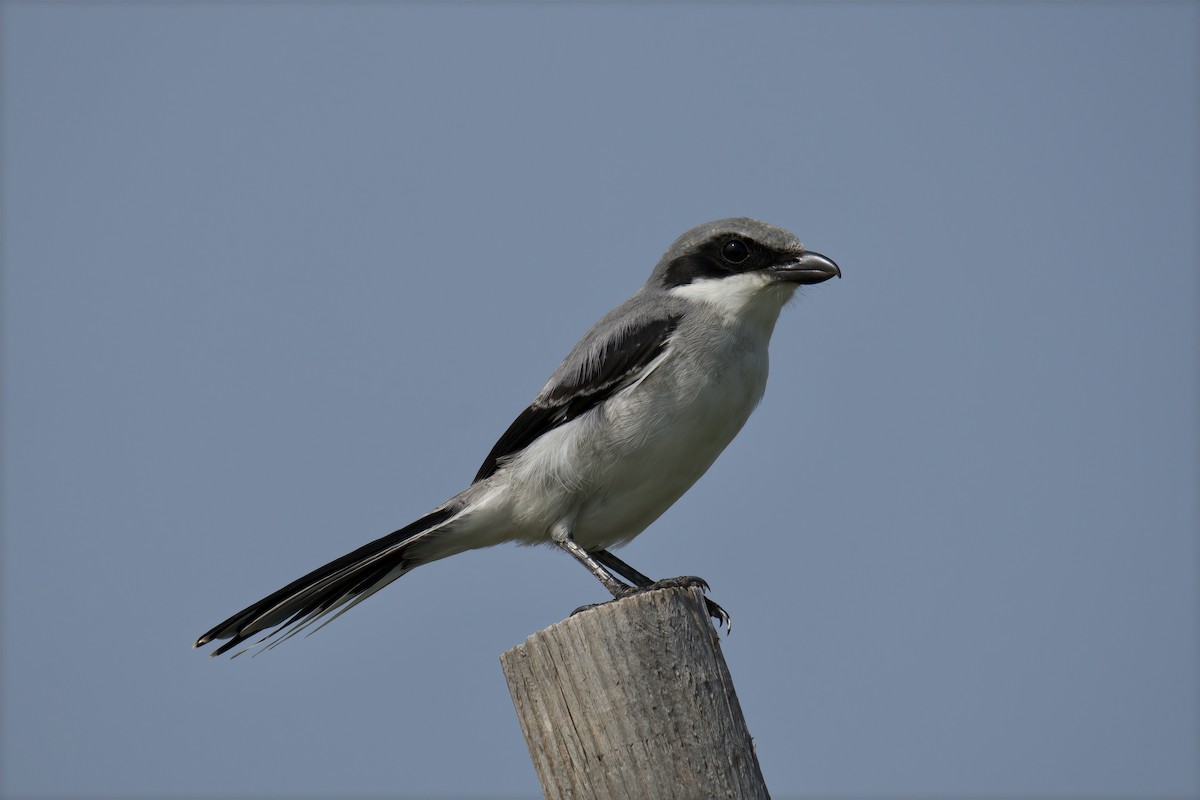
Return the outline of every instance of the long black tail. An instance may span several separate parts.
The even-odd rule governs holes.
[[[438,509],[405,527],[365,545],[311,572],[228,618],[198,638],[193,647],[201,647],[214,640],[230,639],[209,654],[215,656],[225,653],[260,632],[275,627],[260,643],[286,631],[286,635],[271,644],[278,644],[331,613],[336,612],[325,624],[420,563],[406,556],[407,548],[453,517],[462,508],[453,502]]]

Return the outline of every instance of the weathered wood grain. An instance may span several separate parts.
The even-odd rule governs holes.
[[[535,634],[501,656],[502,666],[539,779],[549,800],[708,800],[714,798],[769,798],[760,769],[719,643],[698,589],[669,589],[642,593],[584,611]]]

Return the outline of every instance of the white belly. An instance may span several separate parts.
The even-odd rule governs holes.
[[[531,543],[547,541],[551,527],[566,519],[577,542],[587,549],[606,548],[629,541],[645,529],[698,480],[740,430],[763,395],[768,371],[767,346],[732,336],[718,345],[725,353],[708,351],[711,363],[682,370],[669,362],[672,354],[640,384],[623,391],[599,409],[547,434],[511,463],[508,479],[514,538]]]

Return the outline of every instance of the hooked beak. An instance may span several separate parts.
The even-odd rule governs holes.
[[[801,284],[816,284],[834,277],[841,278],[841,271],[837,264],[831,259],[818,253],[806,250],[801,252],[794,260],[773,267],[769,270],[781,280]]]

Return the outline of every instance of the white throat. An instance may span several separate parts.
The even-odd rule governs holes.
[[[760,272],[750,272],[717,279],[704,279],[670,289],[671,294],[709,305],[727,326],[740,325],[762,329],[769,337],[783,307],[794,294],[798,284],[777,280]]]

